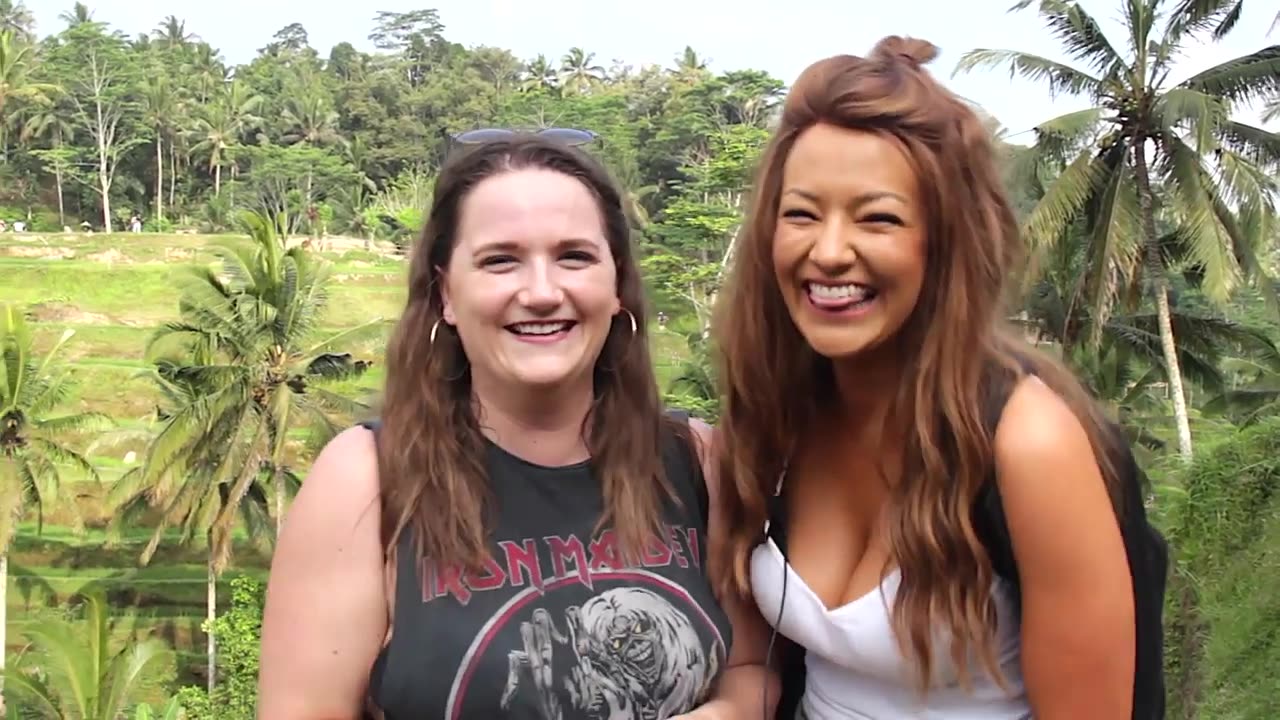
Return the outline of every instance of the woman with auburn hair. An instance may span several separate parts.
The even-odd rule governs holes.
[[[343,431],[322,450],[289,513],[272,565],[264,617],[258,713],[265,720],[492,718],[540,720],[762,717],[766,626],[751,604],[734,595],[719,603],[706,570],[706,539],[720,522],[716,476],[701,469],[708,427],[663,411],[649,357],[642,286],[618,189],[590,156],[548,136],[500,136],[452,157],[437,180],[428,222],[410,260],[408,302],[389,345],[382,421]]]
[[[1159,558],[1142,546],[1148,529],[1127,446],[1070,373],[1002,328],[1003,291],[1021,256],[1016,222],[1001,186],[988,136],[975,113],[922,69],[937,49],[923,40],[887,37],[865,58],[838,55],[812,64],[795,82],[761,163],[753,203],[724,289],[717,324],[725,397],[720,444],[725,520],[712,544],[723,590],[753,595],[763,616],[784,639],[782,717],[971,719],[1110,720],[1139,716],[1134,697],[1159,687],[1159,605],[1135,607],[1135,597],[1164,592],[1158,566],[1143,590],[1129,564],[1149,570]]]

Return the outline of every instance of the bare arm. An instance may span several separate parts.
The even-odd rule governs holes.
[[[1081,423],[1061,399],[1038,379],[1022,381],[1010,398],[995,438],[997,476],[1019,574],[1022,594],[1022,666],[1029,698],[1037,720],[1128,720],[1131,716],[1135,637],[1135,621],[1130,576],[1123,541],[1095,456]]]
[[[361,716],[370,669],[387,631],[387,607],[379,526],[380,512],[376,457],[372,432],[355,427],[338,435],[319,455],[288,513],[273,559],[265,604],[260,665],[258,717],[267,720],[354,720]]]
[[[728,655],[727,664],[711,700],[685,717],[693,719],[741,720],[772,718],[779,698],[780,687],[777,674],[768,667],[766,660],[768,650],[769,628],[754,603],[736,596],[719,598],[732,627],[733,642]],[[713,537],[721,515],[719,501],[719,478],[715,463],[716,436],[714,430],[704,422],[692,419],[690,424],[698,441],[700,459],[707,485],[709,505],[708,536]]]

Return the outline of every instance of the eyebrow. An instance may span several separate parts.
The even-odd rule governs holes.
[[[907,198],[897,193],[886,191],[875,191],[860,194],[853,199],[850,206],[857,207],[882,199],[893,199],[905,204],[910,204]],[[815,203],[819,203],[819,196],[809,191],[797,188],[789,188],[783,194],[793,194]]]
[[[488,253],[517,253],[522,247],[520,243],[509,241],[496,241],[483,244],[474,249],[473,255],[477,256]],[[599,249],[600,243],[592,239],[571,237],[558,240],[554,246],[556,250],[561,250],[581,248]]]

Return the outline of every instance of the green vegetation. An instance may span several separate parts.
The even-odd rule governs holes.
[[[371,411],[382,377],[382,348],[405,294],[405,252],[421,224],[448,135],[477,127],[583,126],[600,134],[596,152],[624,187],[656,318],[652,334],[657,371],[669,401],[715,419],[715,375],[707,361],[712,305],[735,238],[754,165],[786,88],[765,72],[743,68],[714,74],[690,47],[668,67],[599,66],[592,52],[571,47],[559,61],[449,42],[437,11],[378,12],[371,54],[341,42],[322,57],[300,23],[281,28],[251,62],[233,68],[172,15],[149,34],[131,37],[98,21],[78,2],[42,37],[21,1],[0,0],[0,219],[25,231],[0,233],[0,601],[5,699],[40,718],[253,718],[262,586],[280,518],[318,448],[340,428]],[[1014,316],[1033,341],[1062,354],[1125,427],[1153,480],[1153,513],[1172,540],[1178,565],[1169,590],[1168,666],[1172,718],[1271,718],[1280,656],[1280,533],[1275,446],[1280,442],[1280,303],[1276,291],[1276,205],[1280,135],[1238,120],[1242,107],[1257,100],[1274,117],[1280,98],[1280,46],[1269,46],[1172,83],[1180,48],[1221,38],[1238,24],[1241,3],[1224,0],[1126,0],[1117,4],[1126,32],[1107,39],[1087,11],[1066,0],[1022,1],[1018,10],[1034,6],[1074,66],[1018,51],[972,50],[962,70],[999,66],[1092,101],[1090,108],[1041,123],[1032,148],[1008,144],[996,118],[986,118],[1034,257]],[[88,630],[94,642],[68,643],[69,633]]]

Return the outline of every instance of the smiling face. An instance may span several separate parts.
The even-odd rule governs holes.
[[[785,163],[772,250],[774,269],[780,292],[796,327],[816,353],[832,359],[855,356],[881,347],[903,327],[917,304],[926,268],[926,215],[915,172],[901,146],[877,134],[818,124],[800,133]]]
[[[479,183],[462,201],[453,252],[442,276],[443,319],[456,329],[470,364],[474,387],[518,390],[590,381],[592,370],[608,335],[613,316],[620,311],[616,267],[606,238],[600,205],[586,185],[569,175],[542,169],[524,169],[500,173]]]

